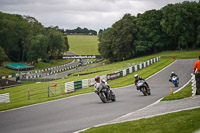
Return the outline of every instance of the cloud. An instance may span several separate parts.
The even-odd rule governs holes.
[[[133,15],[137,15],[138,13],[142,13],[148,10],[155,9],[159,9],[166,5],[170,3],[175,3],[185,1],[183,0],[0,0],[0,11],[8,13],[26,15],[34,17],[46,27],[51,26],[58,26],[65,29],[73,29],[79,27],[97,30],[107,28],[112,26],[112,24],[122,18],[124,14],[129,13]]]

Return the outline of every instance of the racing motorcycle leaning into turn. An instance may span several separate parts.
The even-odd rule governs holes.
[[[111,91],[110,87],[104,79],[102,80],[100,81],[102,82],[96,82],[95,85],[95,92],[100,98],[103,103],[111,102],[112,101],[116,101],[116,97],[112,90]]]
[[[137,89],[141,91],[145,96],[150,95],[151,95],[150,89],[148,88],[144,80],[139,80],[136,85]]]

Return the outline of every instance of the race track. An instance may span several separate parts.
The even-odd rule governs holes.
[[[99,124],[101,124],[112,120],[131,112],[135,111],[155,102],[156,101],[170,93],[170,87],[173,87],[173,92],[190,80],[194,63],[197,59],[188,59],[186,60],[178,60],[168,67],[159,73],[148,79],[147,81],[151,89],[152,96],[144,96],[141,92],[137,91],[134,85],[113,89],[113,91],[116,95],[117,102],[107,103],[105,104],[101,102],[98,96],[94,93],[86,94],[72,97],[50,102],[40,104],[23,108],[2,112],[0,112],[0,132],[3,133],[53,133],[69,133]],[[180,83],[178,88],[174,88],[173,84],[168,81],[171,71],[173,71],[179,75]]]

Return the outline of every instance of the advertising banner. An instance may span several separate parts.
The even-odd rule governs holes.
[[[112,73],[107,75],[108,80],[113,80],[118,78],[118,73]]]

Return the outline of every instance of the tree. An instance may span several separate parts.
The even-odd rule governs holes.
[[[65,33],[66,32],[68,34],[78,34],[91,35],[97,35],[97,32],[94,30],[88,30],[87,28],[83,28],[83,30],[81,27],[77,27],[77,28],[72,30],[66,29]]]
[[[45,36],[41,34],[40,34],[38,35],[37,35],[32,39],[31,46],[28,52],[28,57],[29,61],[34,62],[33,64],[38,62],[38,59],[43,59],[47,58],[48,54],[47,53],[48,42],[48,38]]]
[[[156,53],[162,49],[164,49],[162,48],[170,43],[167,38],[166,34],[163,33],[161,27],[160,23],[162,19],[162,12],[159,10],[149,10],[142,14],[139,14],[136,20],[136,24],[138,29],[137,38],[135,41],[136,49],[137,52],[140,53],[152,52]]]
[[[195,43],[196,33],[196,20],[198,12],[197,3],[195,2],[189,2],[185,1],[185,2],[172,5],[172,4],[169,5],[164,7],[162,10],[163,16],[163,20],[162,18],[161,24],[163,31],[169,35],[169,36],[173,37],[176,44],[179,49],[183,47],[186,48],[192,47],[193,43]]]
[[[113,51],[111,46],[112,44],[112,40],[113,36],[111,32],[112,32],[111,30],[113,29],[109,28],[107,29],[106,29],[103,31],[99,33],[99,39],[98,50],[101,55],[105,58],[110,60],[112,63],[114,60]]]
[[[48,50],[51,56],[60,55],[64,52],[67,51],[66,44],[65,46],[65,41],[62,33],[58,31],[56,31],[56,30],[52,28],[53,29],[50,29],[48,30],[49,34],[48,33],[49,43]]]
[[[193,47],[200,47],[200,0],[198,3],[198,10],[197,8],[198,12],[197,23],[196,22],[197,26],[196,25],[197,28],[197,32],[196,45]]]
[[[68,51],[70,47],[68,43],[68,39],[66,35],[64,38],[65,41],[66,51]]]
[[[4,61],[7,60],[8,60],[8,58],[4,51],[4,49],[0,47],[0,56],[1,54],[0,59],[0,67]]]
[[[132,58],[135,54],[134,40],[136,35],[137,30],[134,21],[135,17],[130,15],[131,14],[125,14],[123,18],[111,26],[113,27],[109,29],[104,31],[103,33],[100,33],[100,37],[99,42],[100,40],[99,47],[99,52],[104,56],[110,60],[111,62],[116,61],[125,60],[123,59],[128,59]]]

